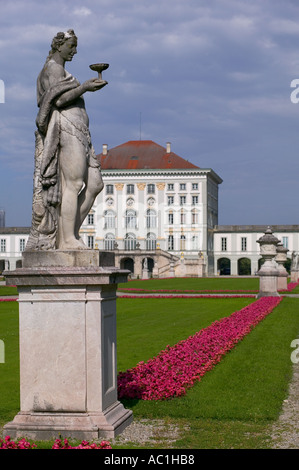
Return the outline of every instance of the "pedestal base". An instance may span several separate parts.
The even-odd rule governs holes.
[[[259,292],[257,296],[257,298],[264,297],[279,297],[279,293],[277,291],[278,282],[277,279],[278,279],[277,275],[273,276],[267,275],[260,275],[260,281]]]
[[[126,281],[128,272],[111,267],[98,266],[99,254],[85,251],[78,253],[35,253],[25,255],[25,267],[5,273],[7,283],[17,285],[19,294],[20,380],[20,411],[12,422],[5,424],[4,433],[15,438],[24,437],[35,439],[44,439],[57,438],[61,435],[65,437],[92,440],[100,437],[113,438],[132,422],[132,412],[125,409],[117,399],[116,310],[116,295],[117,283]]]
[[[133,420],[132,411],[125,409],[121,403],[117,402],[101,413],[70,413],[48,412],[19,412],[15,417],[13,421],[8,423],[4,426],[4,436],[8,435],[14,439],[24,438],[35,440],[48,440],[57,438],[60,436],[63,438],[85,440],[91,441],[101,438],[110,439],[115,437],[123,431]]]

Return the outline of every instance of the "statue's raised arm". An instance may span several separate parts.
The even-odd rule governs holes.
[[[36,136],[34,187],[31,231],[26,250],[46,250],[51,249],[74,250],[87,248],[79,237],[79,229],[90,210],[96,197],[103,188],[103,184],[100,169],[100,164],[96,157],[91,141],[89,129],[89,121],[85,108],[83,93],[98,91],[108,83],[100,78],[91,78],[80,84],[78,80],[65,70],[65,62],[72,60],[77,51],[77,37],[72,29],[64,33],[60,32],[53,38],[51,49],[37,80],[37,102],[39,110],[36,120],[37,129]]]

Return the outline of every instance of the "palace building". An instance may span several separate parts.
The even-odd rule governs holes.
[[[261,258],[257,241],[264,233],[266,226],[218,226],[218,188],[223,180],[210,168],[201,168],[174,153],[169,142],[164,147],[150,140],[141,140],[127,142],[110,149],[105,144],[98,157],[101,162],[104,189],[97,197],[93,206],[81,228],[80,235],[89,248],[115,252],[115,265],[120,268],[130,269],[132,277],[145,278],[149,277],[190,276],[256,274]],[[0,271],[21,266],[22,253],[28,240],[29,228],[0,228]],[[273,226],[272,230],[289,251],[288,256],[294,251],[299,251],[299,224],[289,226]]]
[[[82,238],[89,247],[97,247],[101,250],[114,250],[121,267],[128,267],[133,273],[141,275],[145,257],[151,274],[155,267],[157,273],[169,274],[170,264],[174,263],[173,270],[179,272],[184,265],[183,271],[187,269],[186,273],[197,275],[203,264],[207,267],[213,265],[213,228],[218,222],[218,185],[223,181],[211,168],[200,168],[172,152],[170,143],[166,143],[166,148],[152,141],[130,141],[111,149],[104,145],[100,155],[103,180],[105,184],[104,190],[98,195],[93,209],[81,229]]]

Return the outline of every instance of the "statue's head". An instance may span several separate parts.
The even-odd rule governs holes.
[[[67,30],[69,31],[63,32],[58,32],[52,41],[51,46],[51,50],[48,56],[51,56],[57,52],[62,55],[65,60],[68,61],[72,60],[73,55],[77,53],[76,46],[77,48],[77,37],[72,29]]]

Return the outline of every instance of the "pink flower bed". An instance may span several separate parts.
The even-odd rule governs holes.
[[[83,440],[81,444],[77,446],[70,446],[67,439],[65,439],[63,443],[62,443],[61,439],[56,439],[54,444],[51,449],[110,449],[112,448],[109,441],[101,441],[101,443],[97,444],[93,443],[91,444],[87,441]]]
[[[298,286],[299,282],[290,282],[287,286],[287,290],[290,291],[291,291],[296,287]]]
[[[20,439],[20,440],[16,442],[11,440],[10,437],[11,436],[6,436],[4,440],[0,439],[0,449],[31,449],[36,448],[36,445],[35,444],[31,444],[24,439]]]
[[[61,439],[56,439],[51,449],[112,449],[110,442],[102,440],[99,444],[91,443],[91,444],[87,441],[83,440],[78,446],[71,446],[66,438],[62,443]],[[31,444],[23,438],[16,442],[11,440],[10,436],[6,436],[4,440],[0,439],[0,449],[33,449],[37,447],[35,444]]]
[[[128,295],[124,294],[126,295],[121,295],[120,299],[121,298],[127,298],[134,299],[139,298],[137,299],[144,298],[148,299],[151,298],[175,299],[180,298],[190,299],[199,298],[216,298],[220,299],[227,298],[254,298],[257,296],[252,294],[244,295],[246,294],[234,295],[212,295],[214,294],[208,295],[210,294],[204,295],[194,295],[190,296],[190,295],[185,294],[176,295],[178,294],[168,295],[137,295],[139,296],[133,295]]]
[[[212,369],[221,359],[228,352],[279,304],[281,297],[262,297],[262,298],[227,317],[213,323],[208,327],[201,330],[194,335],[178,343],[172,347],[168,346],[155,357],[147,362],[140,362],[133,368],[118,374],[118,390],[119,398],[134,398],[146,400],[163,400],[184,395],[188,389],[208,371]]]

